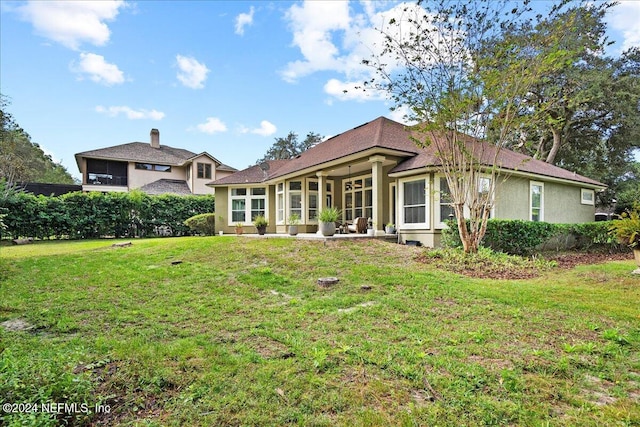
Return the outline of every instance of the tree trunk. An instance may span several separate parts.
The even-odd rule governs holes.
[[[560,148],[561,142],[561,138],[560,131],[554,128],[551,128],[553,139],[553,144],[546,159],[546,163],[554,164],[557,154]]]
[[[469,233],[464,215],[464,204],[454,204],[454,209],[455,211],[459,234],[463,247],[464,253],[473,253],[477,252],[478,244],[475,237],[475,233]]]

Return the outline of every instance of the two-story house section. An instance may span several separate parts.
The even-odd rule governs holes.
[[[78,167],[82,175],[82,191],[116,191],[125,192],[134,189],[140,189],[149,194],[163,194],[168,193],[184,195],[195,194],[213,194],[214,190],[205,185],[213,180],[225,177],[238,170],[222,163],[206,151],[198,154],[185,149],[172,147],[160,144],[160,136],[157,128],[150,131],[150,143],[134,142],[78,153],[75,156]]]

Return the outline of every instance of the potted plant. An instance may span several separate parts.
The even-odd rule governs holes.
[[[368,221],[367,234],[370,236],[374,236],[375,234],[375,227],[376,225],[369,217]]]
[[[235,231],[237,235],[242,235],[243,233],[243,224],[240,222],[239,222],[235,224]]]
[[[266,231],[267,225],[268,227],[268,222],[264,216],[260,215],[259,215],[254,218],[253,224],[256,227],[259,235],[264,235]]]
[[[300,222],[300,216],[296,213],[291,213],[289,216],[288,220],[289,230],[288,228],[289,235],[294,236],[298,234],[298,225]]]
[[[325,208],[321,210],[318,216],[319,225],[319,229],[320,233],[324,236],[334,236],[336,229],[336,223],[341,215],[340,210],[335,207],[331,207],[329,208]]]
[[[638,267],[634,272],[635,273],[640,274],[640,203],[635,203],[632,209],[621,214],[621,219],[613,220],[609,230],[615,235],[619,242],[632,248],[634,253],[635,260]]]
[[[224,230],[223,232],[222,228],[224,224],[224,218],[222,215],[218,215],[217,220],[219,223],[220,224],[216,227],[219,229],[219,235],[223,236],[222,235],[224,234]]]
[[[395,234],[395,225],[392,223],[390,222],[386,224],[385,229],[385,233],[388,234]]]

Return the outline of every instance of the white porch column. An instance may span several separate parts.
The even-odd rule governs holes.
[[[325,186],[326,182],[325,177],[327,176],[327,172],[319,171],[316,175],[318,179],[318,191],[317,212],[318,216],[322,210],[326,207],[326,191]],[[320,236],[322,235],[319,225],[319,219],[318,222],[318,230],[316,234]]]
[[[326,192],[326,177],[328,176],[327,172],[320,171],[316,173],[318,180],[318,213],[326,207]]]
[[[384,224],[382,224],[383,216],[383,163],[386,158],[380,155],[372,156],[367,160],[372,164],[372,208],[373,214],[372,219],[375,235],[384,235]]]

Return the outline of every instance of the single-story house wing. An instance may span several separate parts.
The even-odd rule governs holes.
[[[382,117],[321,142],[293,159],[271,161],[242,170],[209,183],[216,191],[216,213],[224,218],[221,229],[231,233],[238,222],[252,231],[252,219],[263,214],[269,221],[268,233],[286,233],[287,218],[293,213],[300,215],[300,232],[317,232],[319,210],[328,206],[339,208],[342,212],[341,222],[352,223],[357,217],[366,217],[378,235],[384,234],[385,223],[394,223],[402,241],[417,240],[428,246],[439,246],[441,230],[454,211],[446,198],[448,187],[432,144],[424,148],[418,147],[410,137],[416,135],[411,128]],[[602,183],[504,148],[497,157],[501,180],[497,182],[492,217],[561,223],[576,223],[593,221],[595,212],[595,193],[607,187]],[[482,148],[484,161],[493,162],[496,147],[468,136],[468,143]]]

